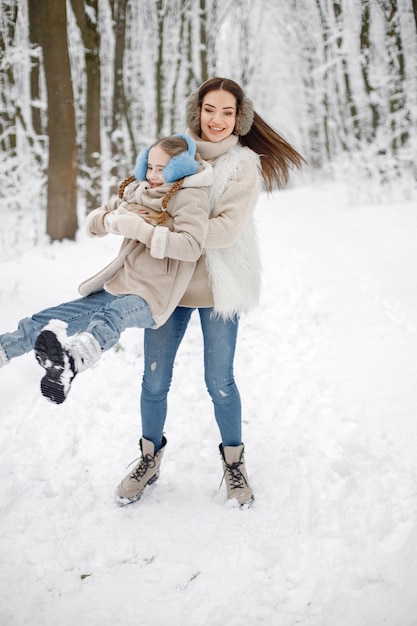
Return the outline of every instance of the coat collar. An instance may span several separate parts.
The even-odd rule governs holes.
[[[185,132],[192,137],[196,143],[197,151],[200,155],[202,159],[209,161],[214,160],[226,153],[233,147],[237,145],[239,141],[239,137],[236,135],[230,135],[225,139],[219,142],[204,141],[189,129]]]

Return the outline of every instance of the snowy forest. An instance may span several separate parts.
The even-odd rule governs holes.
[[[259,113],[301,151],[309,164],[303,175],[309,181],[342,179],[355,186],[355,194],[361,198],[369,187],[369,179],[377,180],[383,196],[395,187],[396,193],[409,198],[415,188],[417,141],[417,0],[291,0],[279,3],[264,0],[0,0],[0,188],[0,212],[7,213],[8,235],[2,235],[2,246],[18,245],[22,237],[35,243],[46,235],[52,240],[74,239],[82,216],[109,196],[131,171],[138,151],[147,143],[162,135],[184,131],[184,99],[205,79],[219,74],[241,83]]]
[[[0,370],[0,626],[417,626],[417,385],[417,209],[417,0],[0,0],[0,189],[1,333],[12,331],[24,316],[77,297],[77,285],[114,259],[120,247],[119,235],[91,239],[84,228],[87,213],[114,194],[120,181],[131,174],[138,151],[161,135],[185,131],[185,99],[204,79],[220,74],[241,83],[258,113],[294,145],[309,164],[291,175],[287,189],[261,193],[254,211],[263,265],[261,305],[240,321],[234,371],[241,396],[246,462],[256,503],[244,512],[227,501],[219,452],[219,435],[205,383],[204,346],[198,312],[194,312],[176,359],[166,426],[167,448],[160,477],[135,505],[117,507],[113,492],[139,455],[141,381],[145,359],[142,330],[126,329],[117,345],[104,353],[97,366],[77,376],[69,398],[60,406],[46,401],[38,389],[43,372],[31,350]]]

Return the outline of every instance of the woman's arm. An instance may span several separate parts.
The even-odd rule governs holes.
[[[209,209],[207,188],[183,188],[175,194],[168,204],[168,211],[171,215],[173,220],[171,230],[157,225],[155,229],[158,241],[154,235],[151,247],[151,254],[157,258],[167,257],[184,261],[194,262],[201,256],[207,235],[209,219]]]

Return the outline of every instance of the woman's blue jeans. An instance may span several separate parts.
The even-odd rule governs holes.
[[[91,333],[99,343],[103,351],[109,349],[116,344],[122,331],[129,327],[151,327],[155,325],[149,306],[141,297],[135,295],[115,296],[103,290],[99,292],[53,307],[44,310],[20,321],[16,331],[0,335],[0,344],[4,350],[9,360],[32,350],[39,333],[51,319],[58,319],[68,323],[67,334],[72,335],[79,332],[87,331]]]
[[[213,317],[213,308],[199,308],[199,312],[204,343],[205,382],[214,406],[215,417],[219,428],[223,446],[237,446],[242,443],[241,414],[241,402],[239,392],[234,379],[233,365],[238,329],[238,317],[226,321],[219,317]],[[143,437],[153,442],[156,450],[160,449],[167,412],[167,398],[172,378],[174,362],[179,346],[183,338],[192,313],[196,309],[178,306],[166,323],[157,329],[145,329],[145,359],[141,398],[142,431]]]

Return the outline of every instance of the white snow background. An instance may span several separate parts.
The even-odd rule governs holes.
[[[170,397],[166,434],[168,441],[159,479],[136,504],[120,509],[113,501],[113,491],[138,453],[140,385],[143,355],[141,330],[125,331],[117,348],[105,353],[97,366],[76,378],[67,401],[59,407],[49,403],[38,392],[42,372],[32,354],[16,359],[0,371],[0,626],[256,626],[415,626],[417,622],[417,481],[416,470],[417,428],[417,212],[414,200],[355,205],[342,185],[295,188],[261,197],[256,211],[263,254],[264,276],[262,307],[241,321],[235,373],[242,394],[247,467],[256,498],[255,507],[244,512],[226,502],[218,447],[219,436],[203,378],[201,333],[195,313],[178,355]],[[76,296],[78,283],[110,260],[120,244],[116,236],[93,241],[80,232],[77,241],[40,245],[1,261],[1,333],[15,328],[19,318]]]

